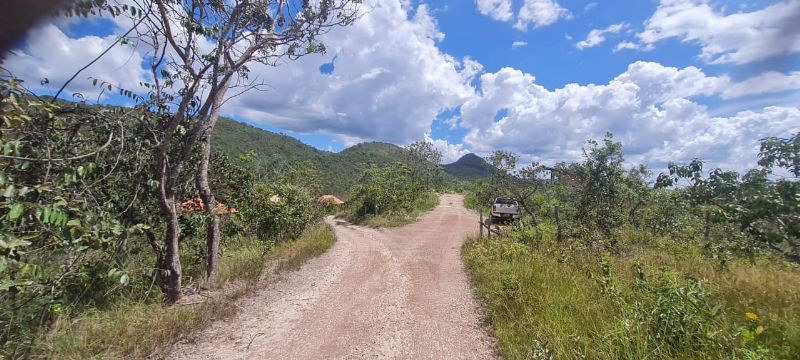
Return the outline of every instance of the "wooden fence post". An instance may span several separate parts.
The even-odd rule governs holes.
[[[484,228],[483,219],[483,209],[480,209],[479,227],[480,237],[481,239],[483,236],[483,226]]]

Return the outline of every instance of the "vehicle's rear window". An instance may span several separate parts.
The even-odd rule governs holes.
[[[512,204],[516,204],[516,201],[515,201],[511,199],[501,198],[497,198],[495,201],[496,204],[507,204],[505,205]]]

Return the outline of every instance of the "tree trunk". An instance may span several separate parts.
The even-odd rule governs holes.
[[[212,146],[213,131],[219,118],[221,109],[228,86],[228,79],[221,84],[217,91],[212,91],[209,95],[208,99],[212,101],[211,111],[207,119],[203,135],[200,140],[202,157],[196,176],[197,187],[204,204],[208,219],[206,249],[206,267],[205,282],[208,284],[216,283],[218,263],[218,257],[220,242],[220,218],[216,211],[217,202],[208,181],[208,175]]]
[[[216,280],[217,276],[218,258],[220,239],[220,218],[216,211],[217,202],[208,181],[208,172],[211,149],[211,132],[209,131],[201,141],[201,146],[202,156],[196,179],[201,199],[203,200],[208,219],[206,239],[206,267],[205,282],[212,285]]]
[[[521,196],[517,193],[514,193],[515,197],[516,197],[518,202],[521,206],[524,211],[531,217],[533,225],[538,227],[538,219],[536,215],[534,210],[531,209],[531,208],[525,200],[526,197]]]
[[[165,240],[165,252],[159,267],[162,271],[160,275],[160,282],[162,290],[165,294],[169,301],[173,303],[180,299],[181,295],[181,285],[182,269],[180,261],[179,244],[179,239],[180,233],[177,213],[174,199],[171,199],[170,204],[166,208],[167,230]]]

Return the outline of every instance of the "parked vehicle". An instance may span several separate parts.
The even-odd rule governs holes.
[[[491,218],[493,222],[504,222],[519,219],[521,216],[520,208],[518,202],[512,199],[497,197],[490,203],[491,209]]]

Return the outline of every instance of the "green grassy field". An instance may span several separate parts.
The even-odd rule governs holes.
[[[775,258],[737,259],[722,267],[718,262],[705,258],[698,247],[686,245],[632,246],[614,255],[581,248],[572,244],[553,244],[552,234],[544,234],[536,246],[529,246],[508,237],[470,239],[463,249],[463,256],[475,282],[478,295],[494,330],[502,357],[509,359],[664,359],[796,359],[800,351],[800,268]]]

